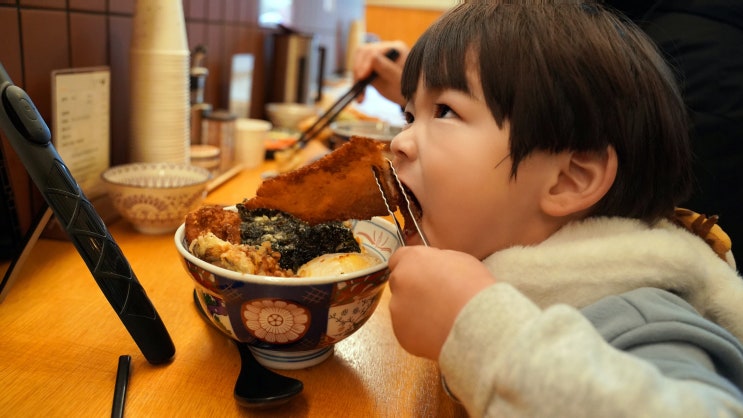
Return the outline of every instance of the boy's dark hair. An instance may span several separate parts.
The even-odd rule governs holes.
[[[609,192],[592,209],[591,215],[632,217],[650,222],[672,215],[674,207],[688,197],[692,181],[688,124],[686,110],[672,74],[653,44],[638,27],[594,3],[579,1],[480,1],[462,3],[445,14],[426,31],[410,51],[403,73],[402,90],[405,99],[412,99],[420,77],[427,88],[436,89],[452,88],[467,93],[471,92],[467,76],[467,69],[477,69],[486,101],[499,127],[508,119],[510,126],[510,151],[513,178],[521,161],[534,151],[603,151],[610,144],[618,154],[618,175]]]

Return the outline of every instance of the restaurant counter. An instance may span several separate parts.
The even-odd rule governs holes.
[[[35,245],[0,308],[0,411],[12,417],[110,416],[119,355],[132,355],[132,365],[124,415],[131,417],[223,417],[242,416],[341,417],[440,417],[467,416],[463,408],[448,397],[442,389],[438,369],[434,362],[412,356],[401,348],[393,334],[388,307],[389,291],[385,290],[379,306],[368,322],[356,333],[336,345],[334,355],[322,363],[307,369],[278,372],[302,380],[304,391],[286,404],[272,409],[257,410],[240,407],[233,397],[233,388],[240,369],[240,357],[235,345],[201,318],[192,299],[193,284],[182,265],[174,245],[173,234],[145,235],[137,232],[122,219],[107,225],[162,318],[175,344],[176,352],[173,362],[163,365],[152,365],[147,362],[107,301],[71,242],[41,238]],[[260,182],[260,173],[273,167],[268,163],[258,168],[243,171],[208,194],[207,203],[231,205],[253,195]]]

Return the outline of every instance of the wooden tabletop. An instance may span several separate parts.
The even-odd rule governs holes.
[[[119,220],[108,227],[162,318],[176,346],[176,356],[170,364],[154,366],[146,361],[110,306],[71,243],[65,240],[39,239],[21,270],[19,276],[0,307],[0,415],[16,417],[95,417],[110,416],[118,358],[124,354],[132,355],[132,367],[124,414],[128,417],[216,417],[250,416],[333,417],[438,417],[466,416],[464,410],[443,392],[436,363],[408,355],[394,339],[388,308],[389,293],[386,289],[380,304],[370,320],[356,333],[336,345],[334,355],[324,362],[309,369],[279,372],[304,382],[303,394],[284,405],[270,410],[247,409],[238,405],[231,394],[240,366],[239,354],[234,344],[204,321],[194,307],[192,296],[193,286],[181,263],[173,242],[173,235],[145,235],[138,233],[126,222]],[[233,204],[253,195],[260,181],[260,173],[271,166],[243,171],[208,195],[208,203]]]

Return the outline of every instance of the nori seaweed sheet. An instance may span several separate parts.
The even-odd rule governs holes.
[[[266,241],[270,242],[273,250],[281,254],[279,261],[280,266],[285,269],[291,269],[296,272],[302,265],[320,255],[330,253],[343,253],[360,252],[360,247],[351,230],[341,222],[331,222],[314,225],[310,225],[287,213],[271,209],[260,209],[248,210],[241,204],[237,204],[237,209],[242,221],[240,227],[242,244],[259,246]]]

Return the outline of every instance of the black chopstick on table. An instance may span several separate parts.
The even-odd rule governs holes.
[[[122,418],[123,416],[125,401],[129,378],[131,360],[131,356],[127,355],[122,355],[119,357],[114,394],[111,418]]]
[[[358,81],[342,96],[321,116],[308,128],[302,132],[295,145],[296,148],[301,148],[333,121],[348,104],[362,93],[366,87],[374,81],[378,76],[376,72],[372,72],[369,76]],[[400,54],[396,49],[389,49],[384,56],[393,61],[396,61]]]

